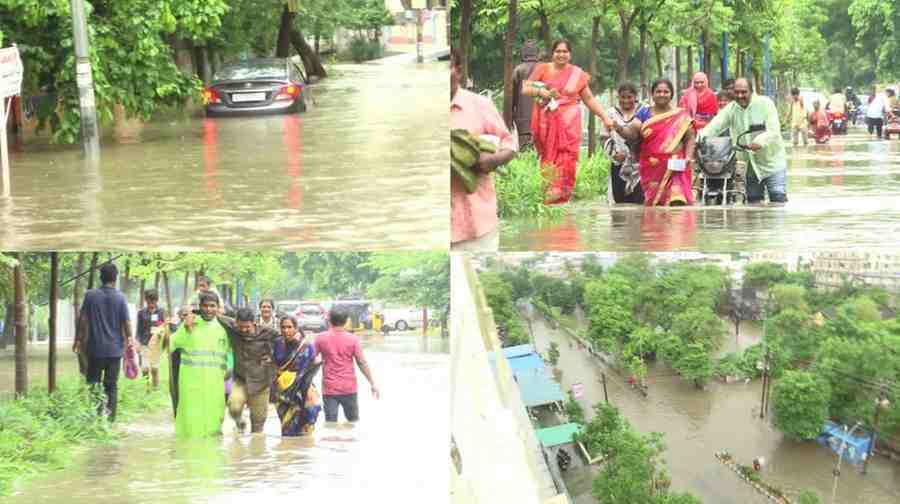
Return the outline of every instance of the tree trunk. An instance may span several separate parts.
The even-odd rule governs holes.
[[[95,278],[98,260],[99,253],[95,252],[92,254],[91,265],[91,269],[88,276],[88,282],[87,289],[89,290],[94,288],[95,284]]]
[[[165,294],[167,310],[167,314],[170,318],[173,314],[173,307],[171,297],[171,292],[167,274],[164,270],[162,273],[162,278]]]
[[[693,49],[693,45],[689,45],[687,48],[687,77],[688,81],[693,78],[694,72],[694,64]],[[687,85],[690,86],[690,83]]]
[[[290,45],[291,47],[290,35],[294,14],[290,12],[286,2],[283,7],[277,39],[276,46],[275,56],[281,58],[286,58],[290,56]]]
[[[547,13],[543,9],[539,9],[538,13],[540,21],[539,36],[544,42],[545,47],[545,51],[547,51],[548,55],[552,55],[552,43],[549,24],[549,19]]]
[[[655,57],[657,69],[657,75],[661,77],[663,75],[662,52],[662,44],[654,43]]]
[[[276,47],[276,56],[282,58],[286,58],[290,57],[290,49],[292,45],[302,59],[307,75],[323,78],[327,77],[327,73],[318,56],[318,52],[309,46],[306,42],[301,32],[294,27],[293,21],[296,14],[289,10],[286,3],[282,12]]]
[[[676,87],[676,89],[681,89],[681,72],[682,68],[681,59],[681,48],[677,46],[675,48],[675,71],[676,81],[674,84]]]
[[[80,276],[74,281],[72,303],[74,318],[75,332],[74,332],[76,339],[78,339],[80,308],[81,298],[82,294],[81,289],[82,281],[82,277]],[[81,252],[78,256],[76,264],[76,274],[80,275],[84,271],[85,253]],[[84,360],[79,356],[78,360],[79,364],[79,371],[82,375],[86,375],[86,367],[84,364]]]
[[[139,291],[139,299],[137,305],[137,306],[139,310],[144,308],[144,298],[146,281],[145,279],[141,279]]]
[[[308,76],[316,75],[320,78],[327,78],[327,73],[319,58],[310,46],[308,45],[300,31],[296,29],[292,29],[290,33],[291,42],[303,61]]]
[[[428,312],[427,307],[423,307],[423,322],[422,335],[427,337],[427,333],[429,326]],[[510,4],[518,2],[516,1],[518,0],[510,0]]]
[[[17,397],[23,397],[27,392],[27,327],[26,318],[27,314],[25,276],[23,263],[24,259],[24,254],[20,252],[15,254],[18,262],[13,271],[15,311],[15,392]]]
[[[314,51],[317,56],[320,55],[320,40],[321,34],[319,30],[317,29],[314,34]]]
[[[599,34],[600,16],[594,16],[592,20],[591,57],[590,62],[589,73],[595,81],[596,91],[599,91],[599,79],[597,79],[597,46],[599,39]],[[596,152],[596,116],[593,114],[589,114],[589,138],[588,155],[591,156]]]
[[[508,22],[506,36],[504,44],[504,86],[503,117],[507,127],[511,129],[513,126],[513,97],[514,90],[512,74],[513,70],[513,44],[517,36],[517,0],[510,0],[508,7]]]
[[[181,300],[181,305],[185,306],[188,304],[189,296],[189,281],[190,273],[187,271],[185,271],[184,275],[183,294]]]
[[[643,22],[639,27],[639,64],[640,84],[641,96],[645,101],[647,97],[647,86],[646,59],[647,25]]]
[[[709,33],[708,29],[704,29],[703,35],[704,49],[703,54],[704,58],[703,67],[704,71],[709,75],[711,74],[711,55],[710,46],[711,48]]]
[[[160,276],[161,276],[159,271],[158,270],[155,274],[154,284],[154,288],[159,294],[160,280]]]
[[[129,294],[130,280],[130,258],[126,262],[124,275],[122,276],[120,289],[127,300]]]
[[[626,82],[628,77],[628,61],[630,53],[630,31],[638,11],[637,7],[629,18],[625,11],[620,8],[618,12],[620,22],[622,41],[620,45],[619,56],[618,83]]]
[[[176,35],[172,35],[169,40],[169,43],[173,49],[175,62],[180,71],[186,75],[190,76],[194,76],[194,65],[192,53],[192,42]]]
[[[459,53],[461,57],[461,84],[464,89],[468,87],[468,54],[471,37],[472,13],[472,0],[460,0],[460,38],[458,48]]]
[[[57,327],[58,309],[57,300],[58,296],[59,268],[59,261],[58,252],[50,252],[51,265],[50,278],[49,307],[49,346],[48,369],[48,393],[55,392],[56,384],[57,336]]]

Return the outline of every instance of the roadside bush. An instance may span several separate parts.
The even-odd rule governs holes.
[[[366,38],[359,37],[355,37],[350,41],[349,48],[349,54],[351,59],[356,63],[367,61],[378,58],[382,55],[382,48],[378,41],[371,40]]]

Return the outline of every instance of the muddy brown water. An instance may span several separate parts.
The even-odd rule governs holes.
[[[449,81],[445,62],[420,65],[337,65],[331,76],[312,87],[309,111],[299,114],[244,117],[174,119],[151,122],[129,139],[104,139],[100,164],[85,164],[78,146],[50,146],[42,139],[11,153],[11,198],[0,198],[0,241],[6,249],[147,249],[261,249],[431,249],[445,247],[449,239],[447,147]]]
[[[633,205],[608,206],[605,198],[569,204],[567,215],[557,220],[530,218],[506,219],[501,224],[500,249],[505,250],[597,250],[624,251],[700,250],[706,252],[750,251],[764,249],[820,249],[841,247],[851,242],[854,246],[881,249],[900,246],[900,181],[900,140],[894,139],[886,141],[871,139],[863,128],[852,128],[847,136],[833,137],[830,144],[788,148],[788,204],[782,207],[772,206],[695,207],[682,209],[656,209]]]
[[[447,340],[433,337],[423,342],[421,336],[411,334],[363,338],[367,358],[382,395],[378,401],[371,394],[363,376],[359,375],[360,421],[355,425],[346,424],[341,416],[338,424],[326,425],[322,414],[313,437],[281,438],[275,411],[271,407],[264,434],[237,434],[227,415],[221,437],[204,440],[176,441],[171,411],[163,410],[121,427],[123,435],[116,442],[79,451],[73,464],[66,469],[48,472],[16,485],[13,495],[3,501],[12,504],[28,504],[36,502],[103,503],[216,503],[277,501],[291,495],[323,502],[383,502],[414,503],[446,501],[449,487],[446,452],[449,429],[449,353]]]
[[[639,432],[663,432],[667,449],[664,456],[672,478],[674,490],[691,492],[709,504],[760,504],[769,502],[715,459],[714,452],[727,450],[741,463],[749,465],[754,457],[763,456],[768,461],[762,472],[763,480],[783,489],[791,498],[808,489],[816,491],[824,502],[831,502],[835,456],[830,450],[813,442],[799,443],[786,439],[767,422],[759,420],[760,382],[727,384],[711,383],[706,391],[698,391],[692,383],[682,380],[665,364],[650,363],[648,371],[649,396],[645,398],[627,384],[626,378],[600,364],[567,335],[550,328],[541,318],[533,322],[535,344],[539,352],[545,353],[551,341],[559,344],[560,356],[557,375],[565,391],[575,383],[584,384],[584,396],[578,400],[589,415],[591,406],[604,400],[600,374],[606,370],[609,399]],[[844,462],[838,484],[837,502],[843,504],[892,504],[900,501],[900,465],[877,456],[869,465],[867,475],[861,475],[858,469]],[[723,344],[722,352],[746,347],[760,340],[761,334],[759,325],[743,323],[739,339],[732,334]],[[591,475],[583,473],[567,475],[569,490],[578,504],[595,503],[590,496]]]

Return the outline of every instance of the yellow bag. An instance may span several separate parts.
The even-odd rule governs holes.
[[[284,371],[280,372],[276,381],[277,386],[279,391],[283,392],[289,388],[294,382],[296,378],[297,373],[293,371]]]

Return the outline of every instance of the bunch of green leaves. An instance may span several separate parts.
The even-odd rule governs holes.
[[[593,199],[607,195],[609,184],[610,163],[609,158],[603,153],[599,152],[590,157],[586,155],[580,158],[577,166],[575,187],[573,194],[573,200],[582,200]]]
[[[549,183],[542,174],[538,157],[535,151],[527,149],[502,168],[495,178],[498,208],[498,213],[501,218],[532,217],[541,217],[556,218],[562,216],[565,212],[564,208],[558,205],[549,205],[545,203],[545,196]]]

